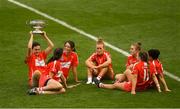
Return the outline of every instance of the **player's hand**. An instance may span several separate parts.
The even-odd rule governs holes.
[[[92,69],[97,69],[98,67],[99,66],[94,66],[93,64]]]
[[[30,36],[34,36],[33,35],[32,31],[29,32]]]
[[[165,89],[166,92],[171,92],[171,90],[169,89]]]
[[[131,91],[131,94],[134,95],[137,93],[135,91]]]
[[[160,88],[158,88],[158,91],[159,93],[162,92]]]
[[[73,88],[73,86],[67,86],[67,89],[69,89]]]
[[[41,35],[43,36],[47,36],[46,32],[44,31],[42,31]]]
[[[83,81],[75,80],[76,83],[81,83]]]

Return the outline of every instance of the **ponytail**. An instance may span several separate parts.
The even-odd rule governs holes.
[[[103,39],[100,37],[99,37],[96,43],[97,44],[103,44],[103,48],[105,45]]]
[[[60,57],[61,57],[63,53],[63,49],[61,48],[56,48],[54,51],[54,53],[52,57],[48,60],[47,64],[53,61],[60,59]]]

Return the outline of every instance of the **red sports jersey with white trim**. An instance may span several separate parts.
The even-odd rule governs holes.
[[[126,64],[126,68],[132,64],[136,64],[134,63],[138,62],[137,58],[131,55],[129,56],[128,56]]]
[[[102,55],[98,55],[97,53],[93,53],[90,57],[90,58],[93,63],[94,61],[97,66],[102,64],[107,61],[108,56],[110,58],[111,58],[110,53],[105,51],[104,52]],[[112,67],[112,64],[108,65],[111,67]]]
[[[145,62],[141,61],[135,64],[134,65],[133,69],[132,74],[137,74],[137,79],[136,90],[144,90],[149,87],[150,83],[149,83],[152,79],[152,74],[155,73],[155,69],[153,65],[150,63],[149,65]]]
[[[46,66],[45,61],[47,56],[45,52],[46,51],[41,51],[43,52],[40,52],[38,56],[37,56],[33,54],[31,56],[27,57],[27,64],[29,68],[29,82],[31,82],[32,78],[32,76],[35,70],[40,70],[38,71],[44,72],[46,70]],[[31,86],[31,83],[30,84]]]
[[[61,80],[60,79],[60,78],[62,71],[60,61],[55,61],[48,63],[47,67],[47,71],[46,72],[48,76],[50,72],[54,74],[52,78],[57,81]]]
[[[163,74],[163,67],[160,61],[157,59],[158,60],[149,61],[152,62],[152,63],[155,68],[156,74]]]
[[[59,60],[61,64],[61,66],[63,73],[66,78],[68,77],[69,71],[72,66],[75,67],[77,67],[79,62],[78,61],[78,56],[75,52],[71,52],[68,56],[66,52],[63,52],[63,53],[60,60]]]
[[[39,81],[39,87],[42,87],[46,85],[45,82],[46,84],[47,80],[51,79],[51,78],[59,82],[60,82],[60,77],[62,73],[61,68],[60,62],[58,61],[53,61],[49,63],[48,62],[45,73],[41,74]],[[50,72],[53,73],[53,77],[50,77],[49,73],[50,75]]]

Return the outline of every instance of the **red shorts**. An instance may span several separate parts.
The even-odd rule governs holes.
[[[41,75],[39,81],[39,87],[42,87],[46,85],[46,82],[50,79],[49,75]]]
[[[67,79],[68,77],[68,71],[67,73],[63,72],[64,77]]]
[[[124,82],[123,81],[124,85],[123,89],[128,92],[130,92],[132,88],[132,83],[130,82]]]

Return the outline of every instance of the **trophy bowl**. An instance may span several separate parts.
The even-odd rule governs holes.
[[[34,34],[42,34],[43,33],[42,30],[46,25],[45,21],[41,20],[32,20],[28,22],[28,25],[32,26],[30,27],[34,29],[32,32]]]

